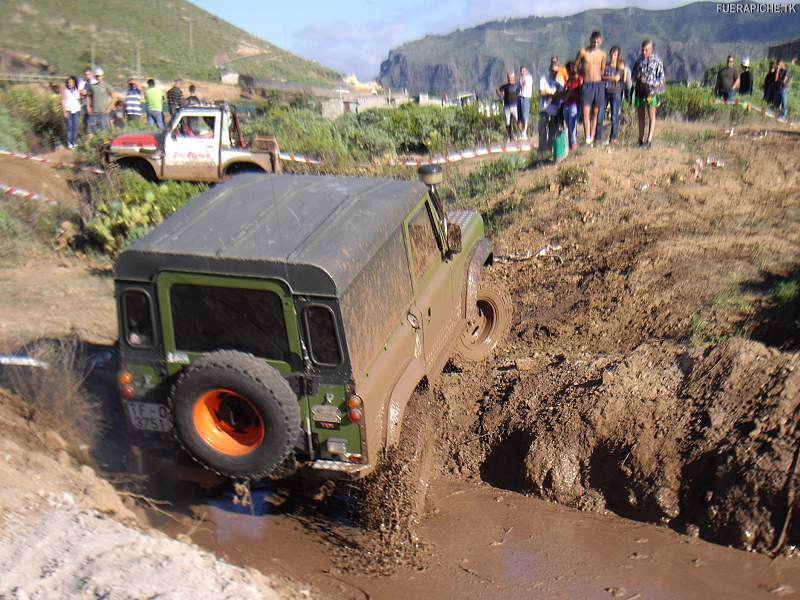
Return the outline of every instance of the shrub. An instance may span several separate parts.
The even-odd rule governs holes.
[[[65,125],[58,95],[38,92],[24,87],[11,87],[0,93],[0,105],[16,120],[29,138],[33,136],[44,146],[51,146],[58,140],[63,138]],[[35,140],[29,139],[29,143]]]
[[[25,137],[27,132],[23,123],[11,115],[6,107],[0,105],[0,147],[9,150],[17,152],[28,152],[28,146]]]
[[[81,350],[80,342],[75,335],[61,339],[36,341],[16,353],[47,363],[47,368],[17,367],[3,369],[4,383],[24,401],[25,418],[41,426],[55,431],[74,446],[91,442],[100,431],[102,424],[98,403],[83,390],[83,383],[92,367]]]
[[[587,170],[584,168],[574,166],[559,169],[557,176],[557,181],[560,187],[563,188],[570,187],[576,185],[582,185],[588,183],[589,176]]]
[[[86,232],[102,246],[105,251],[113,255],[117,254],[129,243],[140,237],[188,202],[208,186],[202,184],[171,182],[158,184],[149,182],[136,173],[126,170],[118,172],[111,171],[91,185],[93,212],[86,225]]]

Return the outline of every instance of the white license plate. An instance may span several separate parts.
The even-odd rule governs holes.
[[[160,404],[137,402],[127,402],[127,408],[130,421],[135,428],[143,430],[163,432],[167,432],[171,430],[169,410],[166,406]]]

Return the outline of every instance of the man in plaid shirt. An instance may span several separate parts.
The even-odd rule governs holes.
[[[654,43],[650,40],[645,40],[642,44],[642,53],[634,65],[633,74],[636,96],[635,104],[638,112],[639,138],[639,146],[649,148],[651,147],[655,130],[656,114],[656,108],[658,104],[658,95],[665,91],[665,74],[662,60],[654,54]],[[645,118],[648,122],[647,137],[645,142]]]

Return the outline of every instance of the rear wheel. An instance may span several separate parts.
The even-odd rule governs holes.
[[[262,360],[248,354],[230,351],[219,351],[204,356],[187,368],[173,388],[170,398],[175,435],[184,448],[197,462],[216,473],[233,478],[259,479],[270,475],[285,462],[292,452],[300,432],[300,414],[296,396],[279,372]]]
[[[468,361],[479,361],[487,358],[510,329],[512,311],[510,301],[506,293],[499,288],[481,283],[476,295],[476,305],[468,319],[467,326],[458,343],[457,354]]]

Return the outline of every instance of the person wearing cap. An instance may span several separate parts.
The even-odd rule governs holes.
[[[739,95],[748,96],[752,95],[753,89],[753,74],[750,68],[750,61],[749,57],[744,57],[741,64],[743,70],[739,77]]]
[[[90,112],[89,117],[89,125],[88,132],[91,134],[110,128],[110,118],[109,113],[113,104],[113,90],[109,84],[104,80],[104,72],[102,68],[98,67],[95,71],[96,82],[90,86],[88,107]]]
[[[559,82],[558,77],[560,66],[557,58],[552,58],[549,69],[541,78],[539,83],[540,103],[538,131],[539,135],[539,158],[543,159],[552,152],[555,139],[558,134],[560,123],[559,115],[563,97],[564,86]]]
[[[737,91],[740,85],[739,74],[735,67],[735,60],[733,55],[729,54],[727,57],[727,64],[718,73],[715,86],[716,95],[721,98],[726,102],[731,102],[736,99]]]
[[[138,122],[142,115],[142,93],[135,80],[132,77],[128,82],[128,87],[126,91],[125,104],[125,117],[128,122]]]

